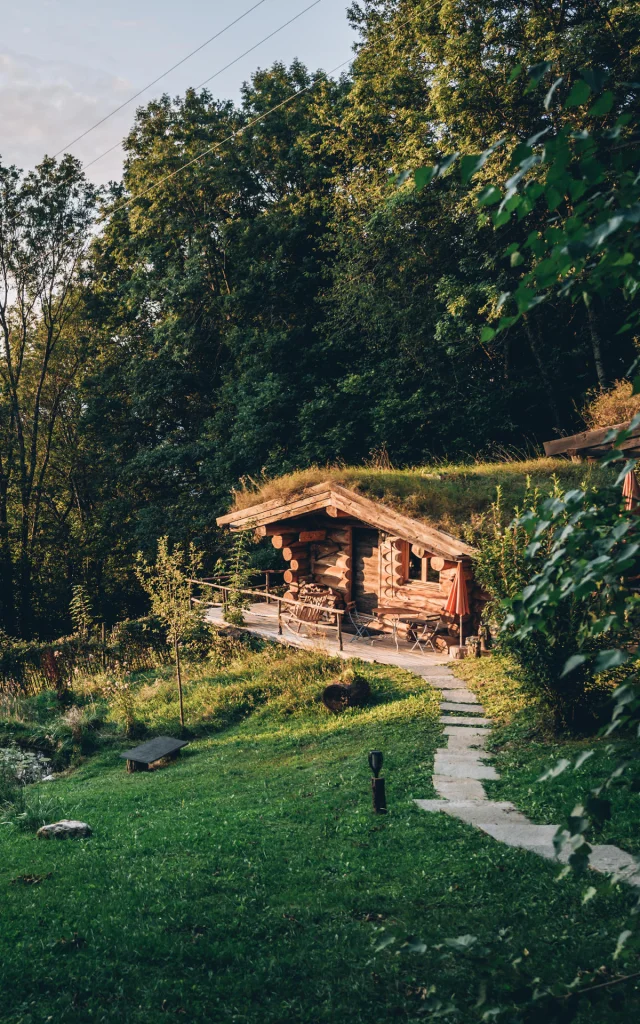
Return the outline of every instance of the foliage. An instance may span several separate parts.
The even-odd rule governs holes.
[[[235,532],[228,558],[219,560],[216,566],[216,578],[226,589],[223,611],[224,620],[239,627],[244,624],[243,610],[249,607],[252,599],[241,591],[250,589],[255,572],[250,563],[250,552],[252,544],[250,530]]]
[[[172,645],[181,642],[189,629],[201,616],[199,609],[191,606],[191,579],[195,577],[201,564],[201,556],[191,544],[186,551],[179,545],[170,546],[168,535],[158,539],[156,559],[154,563],[149,563],[139,551],[136,567],[136,574],[150,601],[152,614],[165,624],[167,632],[167,642]]]
[[[359,42],[350,71],[337,81],[294,62],[261,70],[250,76],[237,103],[221,101],[203,89],[156,100],[139,109],[127,137],[124,180],[105,192],[87,258],[83,250],[63,314],[68,314],[39,392],[38,365],[47,351],[45,313],[29,326],[29,353],[18,388],[28,462],[25,473],[9,460],[13,475],[0,521],[4,629],[49,640],[69,632],[70,581],[83,580],[92,596],[97,622],[142,616],[145,599],[131,568],[139,549],[152,559],[159,535],[206,551],[208,576],[225,547],[214,521],[243,476],[270,479],[313,466],[362,463],[377,452],[397,467],[498,458],[511,445],[530,453],[552,435],[577,430],[587,392],[621,378],[634,358],[635,345],[618,292],[599,291],[567,308],[558,291],[486,341],[481,328],[496,329],[506,308],[499,300],[545,263],[525,245],[535,231],[544,247],[554,231],[573,230],[566,199],[548,216],[542,194],[526,218],[517,219],[551,165],[533,164],[508,202],[523,201],[504,227],[506,240],[478,220],[477,194],[519,172],[517,151],[540,130],[541,90],[563,75],[542,117],[559,147],[567,131],[588,131],[605,174],[602,203],[620,181],[616,165],[635,152],[632,92],[621,85],[638,81],[639,13],[632,0],[576,0],[571,4],[455,0],[365,0],[348,13]],[[455,172],[442,175],[434,187],[396,189],[390,169],[435,167],[456,150],[463,154],[465,174],[483,152],[503,137],[506,141],[474,175],[470,190]],[[592,103],[564,106],[582,70],[610,75],[604,87],[617,97],[609,113],[592,117]],[[77,179],[77,166],[68,158],[35,171],[40,196]],[[20,447],[8,389],[2,386],[2,452]],[[461,530],[452,478],[445,503],[435,511],[445,529]],[[583,166],[590,140],[567,137],[570,175]],[[6,202],[10,206],[26,178],[5,168]],[[632,117],[617,141],[604,138],[625,105]],[[230,134],[294,95],[295,99],[226,144]],[[513,67],[545,67],[536,90]],[[36,474],[30,490],[31,434],[37,424]],[[545,159],[549,152],[532,145],[531,157]],[[595,185],[571,204],[590,201]]]
[[[50,561],[49,532],[65,537],[63,523],[70,511],[62,512],[70,492],[57,477],[68,473],[65,455],[60,456],[88,348],[82,335],[83,289],[87,273],[87,249],[97,196],[76,159],[66,155],[59,163],[47,157],[32,171],[22,176],[15,167],[0,167],[0,412],[0,626],[30,637],[33,626],[33,563]]]
[[[74,629],[74,633],[86,639],[91,635],[95,624],[92,613],[90,598],[85,586],[82,584],[76,584],[72,586],[72,597],[70,605],[70,615]]]
[[[484,615],[498,627],[497,648],[516,661],[523,689],[539,698],[553,717],[557,729],[592,729],[606,691],[595,684],[593,674],[586,663],[581,670],[567,675],[563,671],[566,661],[575,648],[575,638],[585,627],[586,610],[570,599],[558,603],[546,630],[531,630],[525,634],[513,628],[508,607],[527,586],[532,577],[541,572],[551,553],[551,539],[547,536],[533,551],[526,525],[531,517],[537,518],[544,494],[529,483],[525,491],[523,504],[506,515],[500,490],[480,534],[479,555],[475,562],[475,577],[490,596]],[[563,501],[564,493],[556,478],[546,500]],[[588,646],[593,651],[607,639],[590,637]]]
[[[592,428],[603,427],[609,427],[629,421],[640,411],[640,396],[633,393],[633,385],[631,380],[619,380],[614,382],[610,388],[597,390],[588,396],[588,403],[581,412],[588,427]]]

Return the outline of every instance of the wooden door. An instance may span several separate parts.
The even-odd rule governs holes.
[[[359,611],[370,613],[377,607],[379,598],[379,535],[377,530],[357,527],[353,529],[353,581],[352,596]]]

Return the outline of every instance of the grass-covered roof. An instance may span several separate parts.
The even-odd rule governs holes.
[[[397,469],[350,466],[340,467],[313,467],[259,482],[248,481],[234,493],[234,509],[242,509],[263,502],[279,499],[285,501],[303,494],[306,488],[328,481],[341,485],[454,536],[470,541],[480,525],[481,519],[496,499],[497,487],[501,489],[503,514],[506,519],[511,518],[513,510],[525,501],[527,487],[536,488],[545,496],[552,491],[555,477],[563,489],[586,486],[601,486],[614,480],[614,471],[596,464],[576,463],[562,459],[540,458],[531,460],[467,464],[444,464]]]

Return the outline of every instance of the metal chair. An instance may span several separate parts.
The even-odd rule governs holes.
[[[437,649],[435,645],[434,640],[440,628],[441,621],[439,615],[423,620],[416,619],[410,626],[414,641],[411,651],[417,648],[422,653],[426,653],[429,647],[433,653],[437,653]]]
[[[355,635],[351,639],[351,643],[360,639],[369,640],[373,643],[377,639],[382,639],[384,632],[381,628],[370,625],[377,620],[372,615],[358,611],[354,603],[347,605],[347,615],[350,623],[353,627],[355,631]]]

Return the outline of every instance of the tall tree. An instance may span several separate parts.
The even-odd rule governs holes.
[[[28,636],[32,628],[32,566],[40,538],[43,507],[52,470],[52,452],[67,398],[77,383],[77,372],[83,359],[83,343],[78,331],[79,310],[82,304],[88,242],[96,198],[95,189],[88,183],[77,160],[66,155],[60,162],[47,158],[33,171],[23,176],[15,167],[0,167],[0,560],[2,616],[5,626]]]

